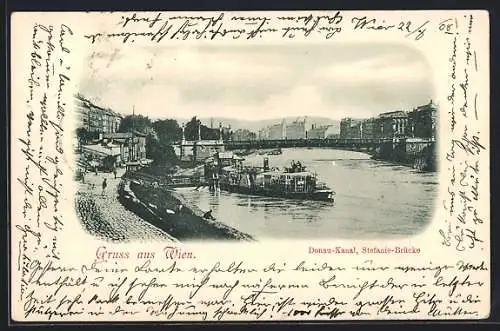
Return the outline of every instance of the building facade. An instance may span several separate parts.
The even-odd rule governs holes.
[[[359,119],[349,118],[345,118],[341,120],[340,127],[340,138],[343,139],[351,139],[362,138],[362,125],[363,120]]]
[[[267,140],[269,135],[268,134],[268,129],[266,128],[262,128],[264,129],[260,129],[258,132],[257,138],[260,140]]]
[[[201,139],[201,126],[198,127],[198,140],[187,140],[185,134],[185,126],[182,127],[182,139],[180,143],[172,145],[173,148],[176,155],[181,161],[194,162],[199,162],[204,160],[217,154],[225,151],[225,147],[223,137],[223,130],[222,125],[219,125],[219,140],[205,140]]]
[[[231,140],[236,141],[246,141],[255,140],[257,137],[257,135],[249,130],[245,129],[238,129],[231,134]]]
[[[364,120],[361,125],[361,138],[367,139],[374,138],[378,138],[377,134],[378,122],[376,118],[371,118]]]
[[[403,111],[394,111],[382,113],[376,117],[362,120],[349,118],[342,119],[340,125],[340,138],[345,138],[350,139],[354,138],[377,139],[410,138],[409,137],[430,139],[436,137],[437,107],[431,100],[428,104],[419,106],[409,112]]]
[[[326,138],[326,132],[328,128],[328,126],[320,126],[312,125],[311,129],[307,131],[307,138],[310,139],[322,139]]]
[[[295,121],[287,125],[286,124],[286,128],[285,135],[286,139],[305,139],[306,137],[306,121],[305,119],[302,121]]]
[[[146,158],[146,135],[138,132],[122,133],[115,133],[100,133],[98,141],[94,143],[82,146],[77,163],[80,167],[87,168],[98,168],[110,171],[115,167],[124,166],[133,162],[141,164],[145,164],[151,161]]]
[[[411,131],[409,123],[410,123],[408,113],[403,111],[393,111],[380,114],[378,118],[378,124],[380,131],[378,132],[379,136],[376,138],[385,138],[406,137]]]
[[[106,109],[96,105],[81,96],[76,96],[76,111],[77,127],[83,128],[92,133],[112,133],[117,132],[123,117],[110,109]]]
[[[411,126],[411,136],[418,138],[436,138],[436,129],[437,121],[436,116],[437,108],[435,104],[431,100],[428,104],[417,107],[413,111],[409,113],[409,117]]]
[[[284,119],[282,123],[269,126],[267,130],[267,139],[272,140],[280,140],[285,138],[286,136],[286,132],[287,128]]]
[[[176,155],[181,161],[198,162],[202,161],[217,154],[225,151],[225,146],[223,140],[207,140],[189,141],[185,140],[178,144],[173,145],[174,150]]]
[[[143,160],[146,160],[146,134],[138,132],[133,132],[119,133],[116,132],[112,133],[105,133],[100,135],[100,140],[104,145],[113,144],[120,147],[120,158],[123,163],[132,162]]]
[[[320,125],[312,124],[311,129],[307,131],[307,139],[317,139],[334,138],[338,138],[338,137],[340,133],[340,128],[339,126],[331,125]]]

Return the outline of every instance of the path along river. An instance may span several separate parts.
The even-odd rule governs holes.
[[[309,170],[317,173],[320,179],[336,192],[336,199],[333,204],[313,201],[287,200],[223,192],[213,193],[205,189],[196,191],[191,188],[178,189],[184,196],[204,210],[212,209],[215,217],[220,221],[251,235],[258,240],[274,238],[279,239],[293,238],[297,239],[332,238],[374,239],[410,236],[423,231],[430,222],[434,211],[437,192],[437,174],[419,172],[410,168],[373,160],[367,154],[349,151],[313,148],[283,149],[282,155],[268,155],[270,167],[289,166],[292,160],[299,161]],[[254,154],[246,157],[245,164],[263,166],[263,156]]]

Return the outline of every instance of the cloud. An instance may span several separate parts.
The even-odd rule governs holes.
[[[135,49],[129,48],[121,51],[110,66],[106,67],[110,56],[95,58],[93,62],[94,66],[100,68],[99,79],[114,79],[118,77],[127,80],[133,80],[146,74],[153,74],[156,82],[169,83],[192,83],[201,80],[209,80],[214,82],[239,84],[240,83],[254,83],[256,77],[265,80],[275,80],[288,74],[287,67],[277,64],[255,62],[250,56],[243,54],[236,56],[222,52],[213,52],[201,53],[195,49],[177,47],[173,48],[166,47],[154,55],[142,49]]]
[[[430,70],[422,54],[400,45],[360,44],[335,45],[270,45],[233,47],[221,46],[143,48],[104,49],[88,57],[89,75],[82,80],[80,85],[82,93],[100,100],[104,105],[125,113],[131,113],[134,104],[137,111],[155,117],[221,116],[248,119],[311,115],[338,118],[345,116],[372,116],[384,111],[414,106],[428,101],[432,94]]]
[[[330,108],[325,103],[317,88],[310,85],[300,85],[295,87],[286,93],[278,94],[271,96],[264,104],[262,108],[266,110],[266,114],[269,118],[278,117],[282,117],[284,113],[288,116],[320,115],[325,113],[326,108]]]
[[[321,80],[335,80],[341,82],[348,83],[355,82],[359,83],[380,81],[396,83],[403,82],[413,82],[417,84],[429,78],[430,74],[429,66],[423,61],[402,61],[401,56],[390,54],[388,55],[354,62],[348,65],[342,64],[332,64],[318,71],[315,76]]]

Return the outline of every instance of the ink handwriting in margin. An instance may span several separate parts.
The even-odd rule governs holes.
[[[443,206],[447,213],[445,228],[438,230],[444,246],[454,246],[456,250],[461,251],[478,247],[478,243],[484,242],[478,230],[484,222],[479,206],[481,179],[481,166],[480,157],[486,149],[483,141],[481,132],[477,129],[477,101],[478,93],[470,81],[475,78],[477,67],[473,40],[474,20],[473,15],[465,15],[461,18],[457,17],[443,20],[439,30],[450,37],[449,74],[450,91],[447,98],[448,117],[451,137],[446,155],[448,174],[448,196],[443,202]],[[474,116],[470,116],[472,106]]]
[[[488,270],[484,261],[459,261],[455,264],[410,264],[378,265],[370,259],[360,264],[345,265],[341,267],[323,262],[310,262],[289,260],[258,264],[251,262],[237,261],[208,263],[201,260],[194,264],[181,260],[168,261],[161,258],[131,261],[137,265],[129,269],[118,267],[113,259],[96,260],[90,265],[63,266],[53,262],[46,264],[34,260],[28,267],[29,281],[46,289],[40,292],[30,291],[25,304],[25,316],[44,316],[51,320],[62,319],[69,316],[86,315],[92,318],[118,316],[125,319],[144,313],[153,318],[172,320],[224,320],[234,318],[260,320],[313,318],[318,319],[333,319],[366,316],[404,316],[410,318],[422,313],[430,317],[457,316],[472,317],[478,314],[478,305],[482,302],[477,292],[485,285],[481,278]],[[349,270],[358,270],[355,280]],[[136,270],[132,275],[128,270]]]
[[[59,26],[38,24],[33,24],[30,43],[31,49],[27,82],[28,96],[26,103],[25,130],[17,140],[20,144],[20,150],[25,162],[22,166],[23,175],[16,180],[22,187],[23,197],[21,224],[16,225],[16,229],[21,232],[21,239],[18,244],[18,268],[21,272],[20,287],[20,300],[26,299],[27,290],[31,289],[29,296],[31,299],[36,293],[36,287],[30,280],[29,272],[31,264],[38,259],[59,260],[61,251],[58,244],[58,233],[64,226],[59,205],[62,192],[62,180],[63,170],[60,163],[64,153],[63,145],[65,107],[69,92],[66,84],[70,79],[70,68],[65,56],[71,51],[66,39],[74,33],[69,27],[63,24]]]
[[[327,40],[339,35],[342,31],[347,30],[356,32],[399,33],[405,38],[412,39],[418,41],[424,38],[429,29],[444,30],[449,29],[445,22],[440,22],[436,25],[429,20],[415,20],[403,18],[399,20],[393,21],[366,16],[355,16],[351,17],[340,11],[315,14],[280,15],[275,17],[265,15],[231,16],[225,13],[198,15],[170,15],[163,13],[132,13],[121,16],[115,25],[116,31],[99,31],[85,34],[85,38],[92,44],[104,39],[116,39],[125,44],[140,41],[149,41],[157,43],[169,40],[206,40],[223,39],[240,40],[260,39],[268,37],[275,37],[288,39],[303,38],[318,36]]]

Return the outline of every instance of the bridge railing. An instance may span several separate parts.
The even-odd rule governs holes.
[[[226,146],[230,148],[246,147],[263,148],[290,147],[306,147],[310,146],[314,147],[321,146],[361,146],[372,145],[390,142],[398,142],[408,140],[412,142],[418,141],[419,142],[434,142],[435,140],[431,138],[420,138],[399,137],[395,138],[347,138],[303,139],[290,139],[268,140],[258,140],[236,141],[230,141],[226,143]]]
[[[270,148],[283,147],[305,147],[312,146],[310,147],[323,146],[338,146],[361,145],[367,145],[380,143],[384,141],[392,141],[392,139],[367,139],[363,138],[355,139],[345,139],[335,138],[333,139],[296,139],[274,140],[260,140],[238,141],[233,141],[227,142],[226,146],[230,148],[245,147]]]

